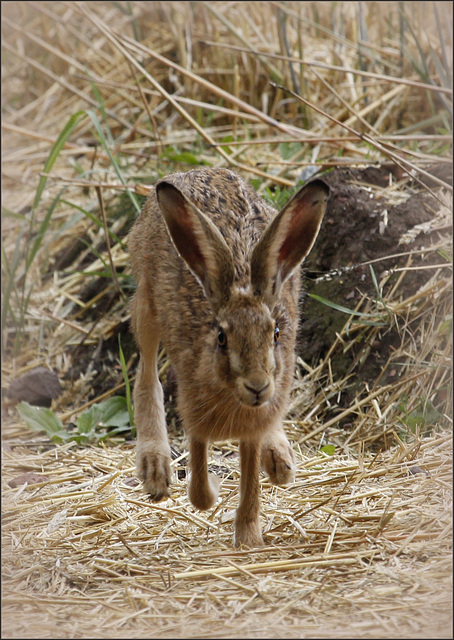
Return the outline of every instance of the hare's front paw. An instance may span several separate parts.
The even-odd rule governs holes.
[[[294,453],[285,435],[277,434],[274,438],[270,437],[271,438],[263,443],[261,454],[261,465],[268,475],[273,485],[283,485],[288,484],[294,481],[296,469]]]
[[[208,474],[206,480],[197,475],[191,475],[188,490],[188,496],[191,502],[197,509],[204,510],[210,509],[216,502],[219,490],[220,483],[220,479],[213,474]]]
[[[246,546],[252,548],[265,545],[262,535],[259,521],[241,521],[237,519],[235,524],[234,547]]]
[[[143,481],[145,490],[150,496],[153,501],[158,501],[169,496],[169,487],[171,483],[171,478],[170,465],[171,459],[170,452],[152,442],[148,442],[143,445],[138,445],[137,450],[137,471],[138,475]]]

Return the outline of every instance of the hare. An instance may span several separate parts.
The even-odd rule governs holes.
[[[207,510],[213,506],[217,498],[219,481],[206,469],[209,442],[230,439],[239,441],[240,465],[240,497],[235,519],[235,545],[257,546],[263,544],[260,522],[259,472],[262,466],[276,486],[294,481],[295,465],[293,453],[283,429],[282,420],[286,411],[294,370],[294,349],[298,318],[300,276],[298,267],[313,246],[326,208],[328,188],[322,180],[313,180],[297,193],[279,213],[262,199],[241,177],[226,169],[203,168],[170,175],[156,184],[130,234],[129,248],[137,289],[131,304],[131,325],[141,354],[134,390],[135,419],[137,430],[137,472],[152,500],[157,501],[169,495],[171,455],[166,429],[162,390],[157,371],[158,345],[162,342],[175,369],[178,387],[178,411],[189,440],[190,456],[189,499],[196,508]]]

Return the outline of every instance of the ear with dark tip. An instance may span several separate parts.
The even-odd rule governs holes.
[[[268,226],[259,242],[254,248],[251,259],[251,279],[252,289],[255,294],[263,298],[268,306],[272,307],[279,295],[282,286],[309,253],[316,239],[324,215],[329,194],[329,188],[323,180],[318,179],[309,183],[294,195]]]
[[[156,186],[156,196],[170,236],[177,251],[185,262],[190,270],[203,287],[206,297],[216,312],[229,297],[234,275],[233,257],[230,250],[221,234],[214,224],[176,187],[171,182],[161,181]]]

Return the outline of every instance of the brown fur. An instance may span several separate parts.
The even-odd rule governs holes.
[[[295,469],[293,454],[282,427],[294,371],[294,347],[298,318],[297,310],[300,282],[298,266],[312,246],[324,213],[328,190],[321,180],[314,181],[298,193],[279,214],[256,194],[254,190],[237,175],[226,169],[197,169],[186,173],[174,174],[157,184],[130,234],[129,247],[137,288],[131,307],[132,325],[141,355],[134,392],[135,414],[138,435],[137,452],[138,473],[152,499],[158,500],[168,495],[170,480],[170,451],[167,438],[161,386],[157,374],[156,361],[159,342],[163,343],[176,371],[178,386],[178,409],[190,441],[191,471],[189,494],[191,502],[200,509],[209,509],[217,499],[218,480],[207,473],[207,449],[210,441],[233,439],[240,440],[240,502],[235,523],[235,543],[251,546],[263,544],[259,520],[259,469],[261,464],[276,485],[293,481]],[[276,322],[279,328],[279,341],[275,343]],[[226,347],[218,343],[223,334],[226,338]]]

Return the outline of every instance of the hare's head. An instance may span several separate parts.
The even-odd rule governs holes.
[[[210,344],[205,346],[213,356],[214,374],[224,387],[228,388],[240,403],[248,407],[263,407],[275,397],[288,353],[293,351],[294,334],[296,325],[295,310],[288,307],[288,298],[283,291],[284,284],[292,275],[309,252],[316,238],[326,207],[328,188],[322,180],[315,180],[298,192],[272,220],[255,246],[251,248],[248,269],[248,282],[236,280],[233,255],[225,238],[209,218],[181,191],[171,183],[164,180],[156,185],[157,199],[170,236],[176,249],[202,287],[213,314]]]

